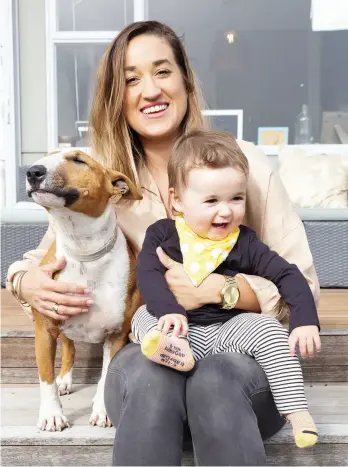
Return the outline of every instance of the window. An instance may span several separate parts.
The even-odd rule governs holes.
[[[291,144],[308,142],[320,144],[339,144],[334,150],[347,150],[341,143],[348,142],[348,60],[344,59],[348,45],[348,30],[313,32],[310,15],[311,0],[189,0],[149,0],[148,13],[149,19],[155,19],[168,24],[183,38],[191,62],[202,84],[203,94],[209,109],[220,110],[243,109],[243,139],[267,144],[266,152],[273,153],[277,151],[277,147],[268,147],[283,141]],[[310,119],[303,118],[299,116],[303,109]],[[344,130],[337,133],[337,124]],[[305,130],[309,120],[310,128]]]
[[[75,146],[83,147],[87,145],[87,125],[94,88],[95,75],[99,60],[110,42],[124,26],[134,21],[134,11],[140,1],[124,0],[46,0],[47,54],[47,71],[48,75],[47,88],[48,112],[48,149]]]

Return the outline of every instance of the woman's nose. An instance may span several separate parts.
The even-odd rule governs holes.
[[[158,98],[158,97],[161,93],[161,89],[157,84],[153,77],[148,77],[144,79],[143,96],[146,99],[152,100]]]

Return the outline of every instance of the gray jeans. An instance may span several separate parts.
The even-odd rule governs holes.
[[[185,428],[187,423],[191,434],[196,464],[202,466],[228,466],[265,465],[266,459],[263,440],[277,432],[284,424],[275,406],[265,374],[257,362],[250,357],[239,353],[228,353],[209,356],[197,362],[194,369],[186,374],[155,364],[141,354],[140,345],[128,344],[110,363],[105,385],[105,400],[107,412],[116,430],[113,457],[113,466],[176,466],[181,465]]]

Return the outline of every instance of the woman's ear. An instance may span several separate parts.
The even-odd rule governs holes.
[[[169,191],[170,202],[172,207],[175,211],[177,213],[181,213],[182,211],[182,207],[180,199],[174,189],[175,188],[170,188]]]
[[[111,183],[113,187],[113,195],[121,195],[123,199],[132,200],[142,200],[142,195],[138,189],[128,177],[121,173],[114,170],[108,169],[109,174]]]

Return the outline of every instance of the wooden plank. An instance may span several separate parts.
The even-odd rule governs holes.
[[[18,362],[21,362],[22,367],[36,367],[34,338],[22,337],[2,337],[2,346],[1,363],[2,367],[18,367]],[[102,344],[92,344],[81,342],[77,342],[76,347],[75,368],[84,367],[101,367],[102,363]],[[60,367],[62,345],[58,339],[56,362],[55,360],[56,367]]]
[[[323,329],[327,328],[348,329],[348,289],[321,289],[321,297],[318,311],[321,324]],[[2,332],[13,330],[26,330],[30,331],[34,328],[29,318],[12,296],[10,292],[1,288],[1,328]]]
[[[38,373],[36,368],[21,368],[1,368],[1,381],[6,384],[16,383],[19,384],[34,384],[38,382]],[[100,378],[101,374],[101,368],[74,368],[73,373],[73,379],[76,384],[94,384],[98,382]],[[56,375],[58,375],[58,371],[56,371]]]
[[[272,445],[266,445],[267,465],[270,466],[348,466],[348,444],[318,444],[312,448],[306,449],[299,449],[294,445],[286,446],[286,450],[283,445]]]
[[[92,431],[88,424],[93,398],[97,388],[96,384],[79,385],[74,383],[72,394],[60,397],[64,412],[73,425],[72,430],[65,430],[60,433],[43,433],[35,429],[40,403],[40,391],[38,385],[32,385],[25,387],[6,387],[1,389],[2,403],[2,440],[7,443],[16,444],[21,439],[30,439],[32,443],[63,443],[81,444],[83,439],[89,439],[97,444],[101,443],[100,439],[112,439],[114,435],[114,429],[104,429],[95,427]],[[323,423],[320,428],[321,434],[321,442],[335,443],[339,439],[348,443],[348,384],[318,384],[306,385],[305,389],[310,410],[316,423]],[[273,440],[280,442],[286,442],[291,443],[292,438],[290,426],[286,426]],[[340,426],[332,423],[337,414],[341,414]],[[325,417],[325,421],[320,422],[318,415]]]
[[[2,446],[2,465],[5,466],[76,466],[108,466],[112,465],[112,446],[103,446],[96,445],[92,446],[50,446],[49,450],[44,446]],[[272,466],[282,466],[286,465],[291,466],[348,466],[348,450],[347,445],[328,444],[326,445],[318,445],[314,448],[303,450],[291,446],[285,454],[283,446],[271,445],[266,445],[267,465]],[[183,452],[182,466],[195,466],[192,450]]]
[[[1,446],[16,446],[20,445],[37,446],[43,445],[48,446],[60,446],[69,445],[73,446],[92,445],[112,445],[115,437],[115,427],[104,428],[88,426],[88,423],[82,426],[73,424],[71,428],[67,428],[60,432],[43,432],[37,429],[35,425],[29,426],[5,426],[2,431]],[[338,444],[345,445],[348,449],[348,424],[334,424],[317,424],[319,435],[319,440],[317,445],[327,445]],[[294,441],[291,427],[286,426],[269,439],[265,440],[265,445],[282,445],[284,451],[293,445]],[[191,439],[184,439],[185,443]]]
[[[301,359],[301,363],[304,368],[309,367],[318,367],[348,365],[348,334],[344,335],[328,335],[321,335],[322,345],[322,350],[312,358]],[[2,367],[18,367],[19,360],[22,367],[36,367],[35,354],[34,338],[26,337],[2,337],[2,350],[1,361]],[[76,342],[76,354],[75,367],[101,367],[102,357],[102,344],[90,344],[82,342]],[[56,366],[60,366],[61,352],[61,344],[58,339]]]
[[[313,367],[309,366],[303,367],[303,373],[305,382],[348,382],[348,366],[326,366],[321,368],[317,366]]]
[[[2,466],[112,466],[112,446],[67,446],[50,446],[49,450],[46,446],[2,446],[1,453],[1,462]]]
[[[315,382],[348,382],[348,366],[330,366],[319,368],[321,367],[305,367],[303,370],[304,379],[306,383]],[[9,384],[36,384],[38,381],[37,369],[33,367],[31,368],[24,368],[20,367],[16,368],[1,368],[1,377],[2,383]],[[92,368],[74,368],[73,373],[73,379],[76,384],[93,384],[98,382],[101,372],[101,368]],[[55,373],[58,375],[58,368]]]

